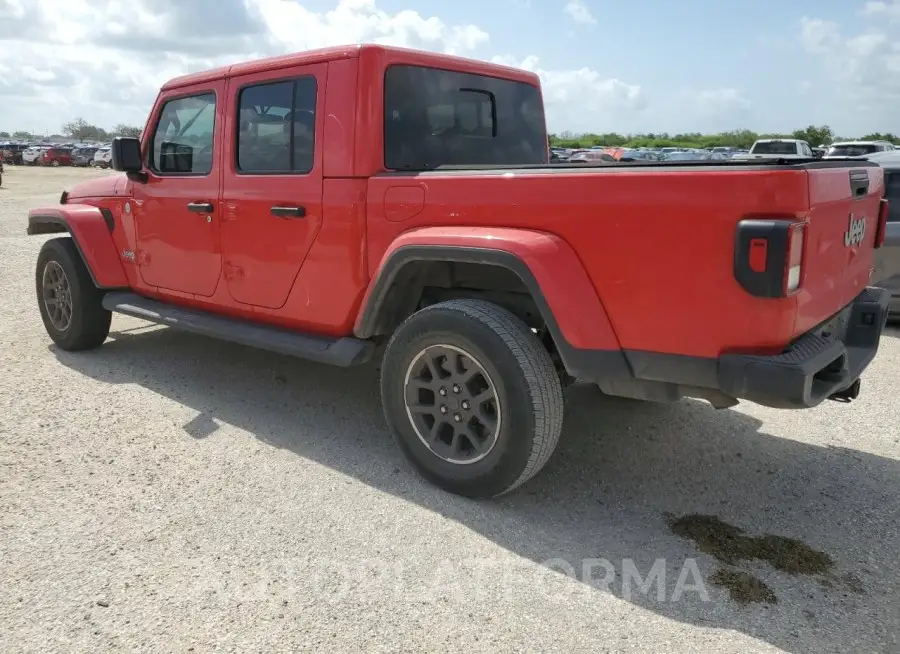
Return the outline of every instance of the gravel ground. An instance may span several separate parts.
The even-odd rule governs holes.
[[[55,350],[42,328],[34,300],[33,266],[42,239],[23,235],[27,208],[56,201],[62,189],[102,171],[8,168],[0,194],[0,340],[3,344],[0,429],[0,651],[436,651],[900,652],[900,590],[897,554],[900,544],[900,332],[888,334],[854,404],[829,403],[808,412],[780,412],[748,404],[720,412],[694,400],[663,406],[603,397],[587,386],[567,391],[567,425],[559,447],[544,473],[510,497],[481,504],[447,495],[420,481],[401,460],[386,432],[379,404],[376,366],[340,370],[214,342],[116,316],[108,344],[93,353],[70,354]],[[687,514],[707,514],[754,536],[769,533],[798,540],[777,542],[795,554],[807,546],[826,554],[828,571],[806,574],[777,563],[777,555],[723,561],[715,546],[674,534],[669,522]],[[740,603],[713,580],[743,575],[767,585],[769,603]],[[639,586],[655,570],[664,573],[664,585]]]

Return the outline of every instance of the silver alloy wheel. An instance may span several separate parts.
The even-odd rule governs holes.
[[[427,346],[414,357],[407,370],[404,382],[404,396],[407,415],[421,442],[433,453],[444,461],[455,464],[472,464],[486,457],[496,444],[501,425],[501,404],[495,386],[486,370],[473,355],[458,347],[445,344]]]
[[[46,263],[42,277],[43,302],[49,319],[54,328],[61,332],[69,328],[72,318],[72,310],[71,289],[65,272],[58,262],[51,260]]]

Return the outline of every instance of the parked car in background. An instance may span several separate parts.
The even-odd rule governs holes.
[[[91,166],[105,169],[111,166],[111,148],[108,146],[104,146],[97,149],[90,164]]]
[[[713,153],[694,151],[681,151],[679,152],[672,152],[666,155],[665,161],[699,161],[708,160]],[[717,155],[722,159],[726,159],[725,155]]]
[[[616,158],[610,153],[600,150],[591,149],[583,151],[577,152],[571,156],[568,160],[569,163],[581,164],[600,163],[611,163],[616,161]]]
[[[72,151],[72,165],[75,166],[85,167],[90,166],[93,159],[99,147],[89,146],[87,147],[80,147]]]
[[[805,140],[795,139],[758,139],[747,154],[732,158],[739,159],[810,159],[814,157],[811,147]]]
[[[0,186],[2,186],[2,178],[4,170],[4,165],[2,159],[0,159]]]
[[[895,151],[893,144],[887,141],[848,141],[833,143],[824,154],[823,159],[843,158],[852,157],[862,158],[874,153]]]
[[[0,162],[12,165],[20,165],[24,162],[22,156],[27,147],[27,145],[19,143],[7,143],[0,145]]]
[[[65,147],[53,147],[44,150],[38,160],[41,165],[57,167],[60,166],[68,166],[72,165],[72,150]]]
[[[24,165],[38,165],[40,156],[41,156],[45,148],[41,146],[32,146],[24,150],[22,156]]]
[[[874,272],[870,283],[887,289],[891,294],[890,311],[893,319],[900,319],[900,150],[883,150],[865,157],[869,160],[876,162],[885,170],[885,196],[889,204],[889,211],[885,230],[883,246],[875,251]]]
[[[618,160],[625,160],[650,161],[661,161],[667,157],[660,152],[647,149],[641,150],[640,149],[634,150],[628,149],[622,151],[619,155]]]

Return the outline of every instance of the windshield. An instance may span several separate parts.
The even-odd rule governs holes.
[[[797,153],[797,146],[796,142],[790,141],[773,141],[769,142],[760,142],[753,145],[752,154],[768,154],[791,155]]]
[[[861,156],[879,151],[878,145],[873,144],[847,144],[843,145],[836,145],[829,148],[826,154],[828,156],[848,157]]]

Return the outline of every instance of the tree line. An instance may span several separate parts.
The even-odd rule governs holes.
[[[92,124],[82,118],[76,118],[62,126],[61,134],[53,135],[67,137],[77,141],[105,141],[117,136],[126,136],[139,137],[142,131],[141,127],[121,123],[109,130]],[[44,136],[21,130],[12,132],[0,131],[0,139],[12,139],[18,141],[25,141],[40,140]]]
[[[623,135],[614,132],[598,134],[575,134],[571,132],[563,132],[550,135],[551,145],[555,147],[576,148],[596,146],[627,147],[689,147],[694,148],[731,147],[747,149],[758,139],[789,138],[805,140],[813,147],[830,144],[834,142],[852,140],[884,140],[894,143],[900,143],[900,137],[891,133],[873,133],[858,137],[849,137],[837,136],[830,126],[810,126],[803,129],[797,129],[787,134],[767,134],[745,129],[713,134],[691,133],[680,134],[658,133],[632,134]]]
[[[833,130],[828,125],[818,126],[811,125],[803,129],[797,129],[788,134],[758,133],[748,129],[736,130],[715,134],[692,133],[676,134],[663,133],[621,134],[613,132],[576,134],[568,131],[550,135],[551,145],[555,147],[580,148],[600,145],[615,147],[687,147],[698,148],[725,147],[748,148],[757,140],[763,138],[793,138],[807,141],[811,146],[828,145],[835,141],[858,140],[885,140],[900,145],[900,137],[891,133],[874,133],[852,138],[836,136]],[[105,141],[117,136],[128,136],[139,137],[142,131],[141,127],[118,123],[111,131],[92,124],[82,118],[77,118],[63,125],[61,135],[79,141]],[[8,132],[0,131],[0,139],[10,139],[22,141],[37,140],[42,136],[23,131]]]

